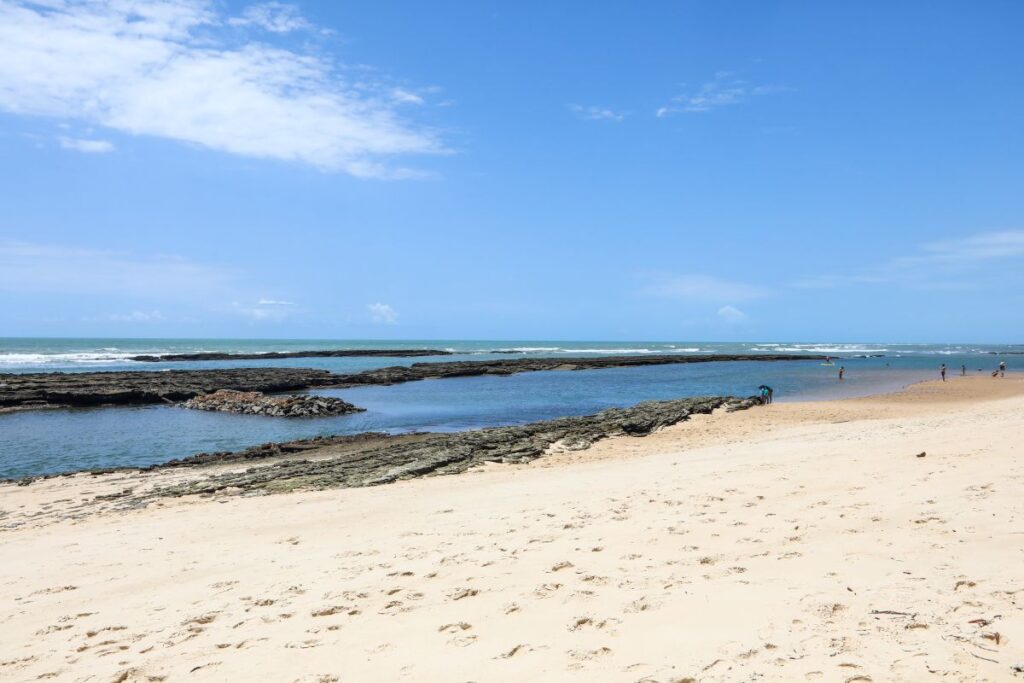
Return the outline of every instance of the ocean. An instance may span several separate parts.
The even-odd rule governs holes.
[[[720,362],[565,372],[546,372],[422,381],[392,386],[321,390],[314,393],[341,397],[368,410],[360,414],[310,419],[272,418],[192,411],[166,405],[15,412],[0,415],[0,479],[106,467],[149,465],[202,452],[240,449],[266,442],[369,431],[451,431],[528,422],[631,405],[643,401],[705,395],[754,395],[759,384],[771,384],[779,401],[851,397],[893,391],[916,381],[937,378],[941,362],[957,375],[964,364],[972,375],[993,370],[1002,359],[1011,369],[1024,362],[1023,345],[766,342],[624,342],[592,341],[335,340],[175,339],[0,339],[0,373],[183,369],[250,366],[313,367],[342,372],[421,362],[541,356],[596,356],[600,355],[786,353],[835,355],[839,360],[834,368],[814,360],[777,362]],[[303,358],[264,360],[145,363],[128,360],[132,355],[177,353],[293,351],[342,348],[407,349],[426,348],[448,351],[455,355],[408,358]],[[846,367],[847,379],[840,383],[835,376],[839,363]]]

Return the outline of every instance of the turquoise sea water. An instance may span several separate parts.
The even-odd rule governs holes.
[[[157,370],[212,367],[271,366],[318,367],[338,372],[439,360],[632,354],[781,353],[832,354],[847,368],[847,381],[837,382],[834,368],[815,360],[784,362],[725,362],[567,372],[526,373],[509,377],[476,377],[425,381],[393,386],[321,391],[367,408],[366,412],[346,416],[296,420],[189,411],[172,406],[123,407],[25,412],[0,415],[0,478],[123,465],[147,465],[204,451],[235,450],[265,442],[366,431],[445,431],[521,423],[567,415],[589,414],[608,407],[631,405],[644,400],[703,395],[752,395],[761,382],[772,385],[779,401],[856,396],[894,390],[918,380],[936,378],[939,363],[946,363],[955,375],[964,364],[972,374],[992,370],[1003,360],[1011,370],[1024,363],[1024,346],[776,342],[713,343],[701,342],[489,341],[423,340],[402,342],[324,340],[0,339],[0,373],[117,370]],[[255,352],[339,348],[434,348],[452,351],[457,355],[419,358],[303,358],[266,361],[213,361],[178,363],[140,363],[127,360],[128,355],[210,351]]]

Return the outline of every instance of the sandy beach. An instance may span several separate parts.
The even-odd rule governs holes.
[[[916,385],[896,394],[843,401],[789,403],[700,417],[642,438],[614,437],[583,451],[557,452],[526,465],[488,465],[460,475],[426,478],[377,487],[255,496],[223,495],[160,500],[142,509],[118,510],[103,503],[106,493],[194,476],[190,471],[73,476],[0,487],[0,681],[130,681],[659,681],[1004,681],[1024,678],[1024,379],[1012,373],[1004,379],[977,376]]]

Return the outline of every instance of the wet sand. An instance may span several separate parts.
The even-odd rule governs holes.
[[[647,681],[822,680],[828,681],[1013,680],[1024,656],[1024,376],[976,377],[917,385],[897,394],[841,401],[791,403],[696,418],[643,438],[612,437],[584,451],[557,452],[526,465],[490,465],[456,476],[415,480],[379,487],[245,497],[234,495],[166,500],[135,510],[104,509],[95,496],[193,475],[180,471],[69,477],[0,487],[0,679],[92,681],[221,680],[324,681]]]

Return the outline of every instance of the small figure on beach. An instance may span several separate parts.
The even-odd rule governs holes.
[[[966,374],[966,365],[962,365],[961,368],[961,376],[965,376]]]
[[[759,385],[761,403],[765,405],[772,403],[773,399],[773,395],[774,391],[770,386],[764,385]]]
[[[998,368],[1000,376],[1001,377],[1005,377],[1006,364],[1005,361],[1001,361]]]
[[[840,381],[844,379],[845,370],[845,366],[840,366],[839,370],[838,371],[838,378]]]
[[[947,368],[946,364],[942,363],[940,367],[940,374],[943,382],[947,381],[946,380]]]

